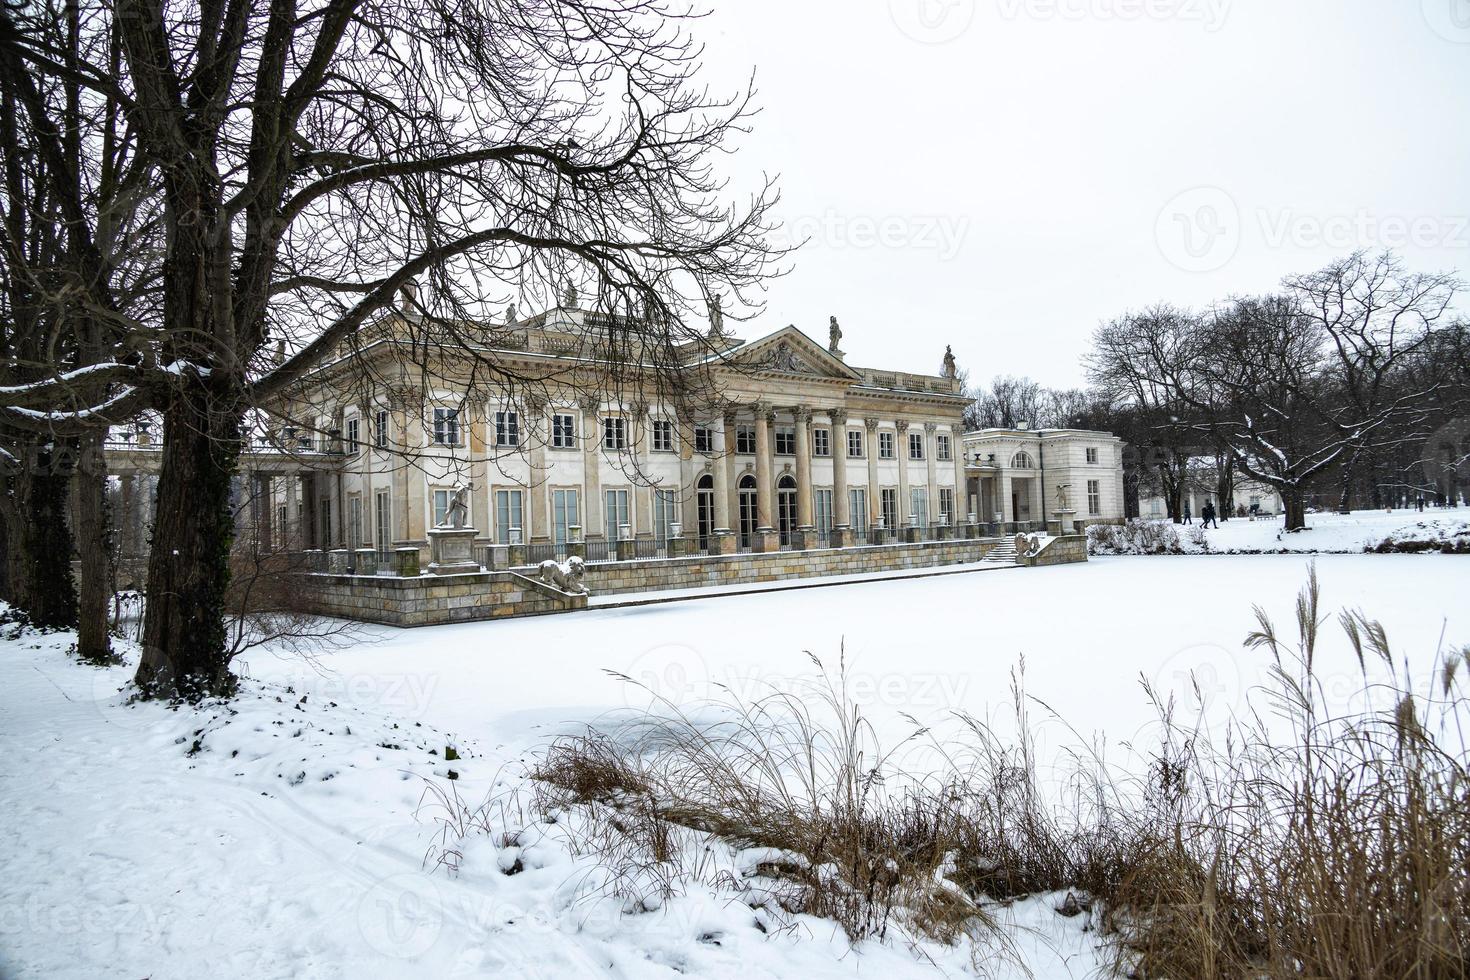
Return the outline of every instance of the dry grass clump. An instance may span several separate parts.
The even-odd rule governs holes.
[[[733,891],[754,907],[825,917],[841,925],[851,940],[925,937],[950,944],[964,938],[1004,942],[988,910],[1010,897],[1071,889],[1067,912],[1088,907],[1116,951],[1118,973],[1141,978],[1470,977],[1470,773],[1462,723],[1470,707],[1461,691],[1470,649],[1443,657],[1432,685],[1421,689],[1392,653],[1382,627],[1356,612],[1339,617],[1362,679],[1356,708],[1333,712],[1318,670],[1319,597],[1314,572],[1297,602],[1297,637],[1287,644],[1263,613],[1245,646],[1270,657],[1269,680],[1245,715],[1216,730],[1176,723],[1176,704],[1146,687],[1162,722],[1156,745],[1131,747],[1135,757],[1116,766],[1095,755],[1076,756],[1060,781],[1037,761],[1036,732],[1019,674],[1013,682],[1014,735],[962,716],[959,734],[942,738],[921,727],[888,751],[849,694],[844,663],[820,690],[773,690],[764,697],[680,706],[662,700],[649,715],[556,740],[538,757],[524,810],[560,820],[572,849],[595,857],[603,891],[622,896],[629,911],[656,907],[696,882]],[[717,858],[712,842],[729,844],[731,860]]]

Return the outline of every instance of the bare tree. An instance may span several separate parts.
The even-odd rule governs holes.
[[[415,280],[429,285],[411,299],[421,336],[462,354],[479,378],[495,378],[494,331],[484,328],[486,310],[519,291],[548,295],[569,279],[591,284],[606,317],[604,362],[612,373],[672,374],[701,340],[705,306],[717,292],[730,299],[732,318],[754,309],[773,256],[766,213],[776,197],[768,181],[738,207],[711,164],[750,123],[751,93],[715,98],[696,82],[700,49],[687,32],[692,12],[664,0],[323,0],[305,5],[266,0],[209,0],[197,5],[168,5],[159,0],[79,1],[81,40],[70,62],[48,42],[45,9],[0,9],[0,69],[17,92],[45,155],[63,152],[53,78],[75,79],[95,106],[117,107],[146,181],[135,208],[157,208],[163,244],[151,266],[157,301],[139,312],[119,302],[99,244],[104,222],[66,179],[51,187],[76,239],[77,304],[99,320],[105,354],[80,372],[57,371],[0,399],[0,420],[67,433],[89,432],[150,409],[162,417],[164,452],[149,574],[140,687],[152,695],[194,697],[232,690],[225,612],[234,525],[228,494],[252,413],[276,410],[324,359],[357,357],[365,330]],[[99,169],[100,148],[86,145],[84,167]]]

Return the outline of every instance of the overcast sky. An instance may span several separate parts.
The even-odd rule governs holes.
[[[1231,293],[1268,290],[1286,273],[1313,269],[1357,247],[1393,246],[1416,268],[1470,272],[1470,0],[806,0],[712,0],[718,8],[701,26],[712,82],[734,81],[753,64],[764,110],[730,167],[742,179],[764,170],[782,174],[783,216],[797,235],[811,238],[788,278],[773,284],[764,317],[737,330],[749,338],[791,322],[825,343],[829,314],[840,318],[850,363],[937,373],[946,342],[975,379],[1021,372],[1058,387],[1083,383],[1078,360],[1099,320],[1161,299],[1194,306]]]

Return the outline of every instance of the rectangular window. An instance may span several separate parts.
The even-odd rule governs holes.
[[[552,415],[552,448],[563,449],[574,449],[577,443],[576,439],[575,416],[567,413],[557,413]]]
[[[694,434],[695,444],[695,451],[702,454],[710,454],[714,452],[713,446],[714,442],[713,431],[710,426],[695,426]]]
[[[849,488],[849,513],[850,527],[861,530],[867,527],[869,523],[866,488]]]
[[[655,489],[653,500],[654,531],[656,546],[665,549],[672,534],[672,526],[677,514],[675,492],[671,489]]]
[[[512,543],[512,528],[518,532],[518,543],[523,543],[529,539],[523,520],[523,491],[516,489],[495,491],[496,521],[496,539],[498,543],[505,544]]]
[[[736,427],[736,454],[753,455],[756,450],[755,430],[753,426],[740,425]]]
[[[496,411],[495,416],[495,446],[500,447],[515,447],[519,445],[519,426],[518,413],[514,411]]]
[[[813,455],[819,457],[829,457],[831,453],[831,433],[829,429],[823,428],[814,428],[812,432],[813,444]]]
[[[833,525],[833,490],[829,488],[816,488],[813,494],[814,514],[815,526],[819,532],[830,532]]]
[[[1095,447],[1087,447],[1085,451],[1086,462],[1089,464],[1094,464],[1098,463],[1099,459],[1098,449]]]
[[[575,526],[580,527],[579,490],[574,488],[554,489],[552,495],[553,540],[557,544],[564,544],[572,539],[570,529]]]
[[[290,533],[288,527],[288,508],[282,504],[276,511],[277,519],[274,534],[278,546],[284,548],[290,548]]]
[[[860,458],[864,456],[863,437],[863,430],[851,429],[847,431],[847,454],[849,458]]]
[[[459,422],[457,409],[435,408],[433,412],[433,440],[435,444],[455,446],[459,445]]]
[[[911,460],[923,460],[925,457],[924,444],[924,436],[922,432],[910,432],[908,435],[908,458]]]
[[[355,453],[359,451],[361,447],[360,440],[360,428],[359,419],[355,417],[346,420],[346,431],[348,452]]]
[[[928,490],[923,488],[911,488],[911,506],[910,513],[913,518],[914,526],[921,527],[927,526],[929,522],[928,507]]]
[[[450,495],[450,490],[437,489],[432,491],[433,526],[437,528],[446,525]]]
[[[665,419],[655,419],[652,423],[652,450],[659,452],[674,452],[674,425],[672,421]]]
[[[375,531],[376,535],[375,546],[379,552],[386,552],[392,540],[391,527],[391,499],[389,491],[380,491],[375,494]]]
[[[1098,516],[1101,512],[1101,505],[1100,480],[1087,480],[1087,491],[1088,513],[1092,516]]]
[[[604,491],[605,531],[607,540],[613,541],[621,539],[623,525],[629,525],[628,534],[631,538],[633,531],[631,525],[629,506],[629,491],[625,489],[609,489]]]
[[[603,419],[603,446],[604,450],[620,451],[627,449],[627,432],[626,419],[619,417],[609,417]]]
[[[298,445],[300,450],[308,452],[312,451],[314,447],[314,441],[311,433],[303,433],[298,440]]]
[[[323,498],[319,503],[319,534],[318,547],[323,549],[330,548],[333,540],[332,531],[331,501]]]
[[[952,445],[950,435],[940,434],[936,436],[936,458],[941,461],[952,461]]]
[[[881,497],[882,517],[886,528],[893,529],[899,527],[898,516],[898,493],[896,488],[881,488]]]
[[[348,547],[355,550],[363,546],[363,524],[362,501],[361,497],[354,495],[348,499],[349,509],[349,532]]]
[[[774,435],[775,440],[774,451],[776,455],[795,455],[795,446],[796,436],[794,427],[786,426],[777,426]]]
[[[955,492],[953,488],[941,487],[939,490],[940,524],[953,524],[957,523],[955,511]]]
[[[895,432],[881,431],[878,433],[879,455],[879,459],[891,459],[895,458]]]
[[[389,440],[389,412],[385,409],[378,409],[375,414],[374,440],[375,446],[379,449],[387,449]]]

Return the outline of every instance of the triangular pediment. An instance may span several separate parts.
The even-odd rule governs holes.
[[[851,369],[840,359],[809,338],[793,326],[787,326],[763,338],[750,342],[728,356],[728,360],[744,369],[769,373],[853,381],[861,381],[861,375]]]

